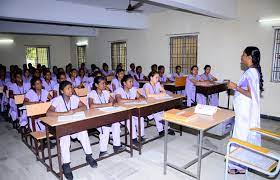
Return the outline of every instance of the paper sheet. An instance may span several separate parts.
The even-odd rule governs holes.
[[[158,100],[171,99],[173,97],[169,96],[157,96],[159,97],[154,97],[154,99]]]
[[[129,102],[123,103],[126,105],[138,105],[147,104],[147,102],[145,101],[132,101],[134,102]]]
[[[106,112],[111,112],[123,110],[126,108],[119,106],[114,107],[116,106],[111,106],[113,107],[109,107],[97,108],[100,110]]]
[[[82,110],[81,112],[77,112],[71,115],[63,116],[58,116],[58,122],[70,121],[81,120],[86,118],[85,114]]]

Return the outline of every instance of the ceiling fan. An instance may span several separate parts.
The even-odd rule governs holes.
[[[128,4],[129,3],[126,9],[110,8],[106,8],[107,10],[120,11],[125,11],[129,13],[136,12],[140,13],[144,11],[142,10],[137,9],[140,8],[142,5],[143,7],[144,2],[142,1],[139,2],[133,5],[132,6],[131,0],[129,0]]]

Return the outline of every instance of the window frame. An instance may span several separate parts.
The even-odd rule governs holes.
[[[77,64],[79,68],[82,63],[86,63],[87,61],[87,45],[79,45],[81,46],[76,46],[77,60]],[[84,62],[81,62],[81,64],[78,63],[80,63],[79,60],[79,50],[78,49],[80,48],[84,48]]]
[[[125,57],[124,55],[125,59],[123,64],[123,68],[126,72],[127,68],[127,41],[123,40],[119,40],[121,41],[116,41],[110,42],[110,47],[111,55],[110,53],[111,59],[111,66],[112,70],[115,70],[118,64],[123,62],[116,62],[116,66],[114,68],[113,57],[113,44],[125,44]],[[120,52],[119,54],[121,54]],[[119,56],[120,58],[120,55]]]
[[[25,61],[27,64],[26,54],[27,56],[26,52],[27,48],[36,48],[36,57],[37,57],[36,62],[36,66],[39,64],[43,65],[40,63],[38,63],[38,48],[44,48],[48,49],[47,52],[47,68],[50,68],[51,66],[51,56],[50,52],[51,46],[47,45],[24,45],[25,49]]]
[[[271,82],[276,83],[280,83],[280,31],[280,27],[274,27],[274,38],[273,49],[272,56],[271,73]],[[277,57],[277,53],[278,55],[279,57]]]

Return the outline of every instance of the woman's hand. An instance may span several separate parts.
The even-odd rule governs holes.
[[[69,111],[64,114],[66,115],[70,115],[74,114],[74,110],[69,110]]]
[[[227,85],[228,88],[231,89],[235,90],[237,88],[237,84],[232,82],[229,82]]]

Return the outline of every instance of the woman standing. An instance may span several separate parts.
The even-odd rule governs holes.
[[[260,61],[260,52],[258,48],[249,46],[244,51],[241,57],[241,62],[247,69],[243,74],[237,84],[231,82],[228,84],[228,88],[235,90],[234,100],[233,101],[235,112],[235,124],[234,128],[233,137],[259,146],[261,145],[261,138],[259,134],[250,131],[250,128],[260,128],[260,95],[263,90],[263,78],[261,70]],[[229,169],[229,173],[234,174],[245,174],[245,168],[230,163]]]

